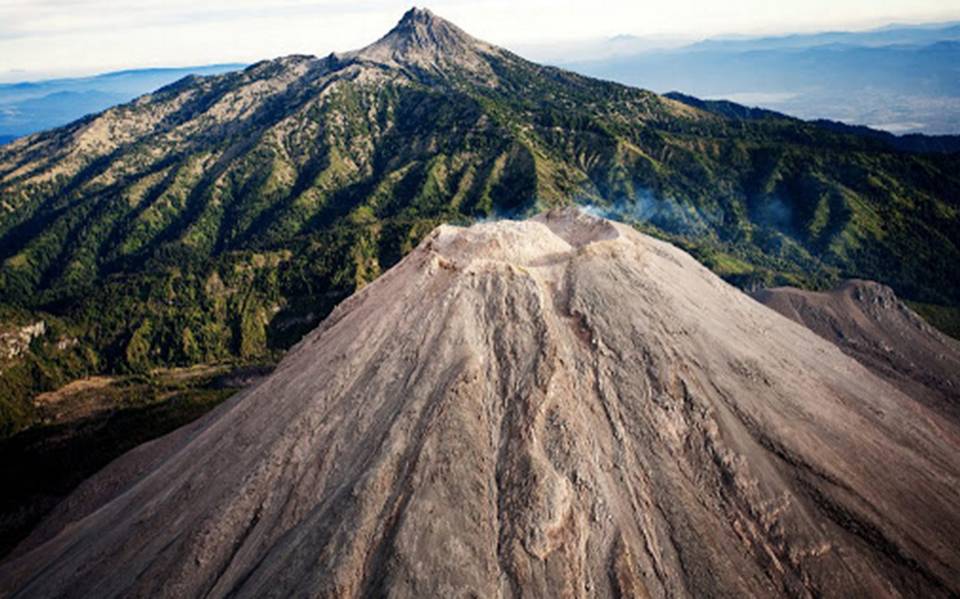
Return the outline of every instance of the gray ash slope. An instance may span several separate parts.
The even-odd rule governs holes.
[[[948,596],[960,593],[960,429],[823,339],[727,285],[682,251],[621,225],[564,210],[525,221],[438,228],[393,269],[340,305],[322,325],[292,349],[273,375],[202,419],[117,461],[80,488],[0,569],[0,586],[8,596],[186,597],[535,596]]]
[[[960,342],[939,332],[898,299],[891,288],[871,281],[851,280],[828,292],[817,292],[788,287],[761,290],[753,295],[757,300],[787,317],[804,325],[836,345],[880,376],[889,380],[910,396],[923,401],[945,417],[960,423]]]

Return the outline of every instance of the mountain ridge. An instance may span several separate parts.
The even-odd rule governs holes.
[[[953,153],[960,152],[960,135],[896,134],[864,126],[853,125],[824,119],[816,119],[808,122],[826,129],[880,141],[891,148],[908,152],[923,153]],[[744,119],[783,118],[796,118],[775,110],[749,106],[725,100],[704,100],[679,92],[674,91],[663,94],[664,96],[707,111]]]
[[[888,380],[916,400],[922,402],[944,419],[960,421],[960,342],[938,332],[898,299],[890,288],[867,281],[850,280],[830,291],[812,292],[787,287],[761,290],[753,294],[754,298],[785,316],[803,325],[835,345],[879,376]]]

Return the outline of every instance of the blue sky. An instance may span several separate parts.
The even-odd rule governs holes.
[[[0,81],[88,73],[132,67],[193,65],[220,62],[247,62],[293,53],[321,54],[363,46],[387,31],[410,5],[409,1],[363,0],[143,0],[0,0]],[[919,22],[960,20],[960,0],[675,0],[653,2],[648,0],[571,1],[565,0],[495,0],[491,1],[437,0],[423,5],[477,36],[508,47],[521,48],[624,34],[673,36],[693,39],[731,33],[775,33],[831,29],[861,29],[893,22]]]

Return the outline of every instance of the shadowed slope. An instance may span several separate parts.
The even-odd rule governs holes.
[[[731,288],[681,251],[622,226],[567,210],[528,221],[438,228],[393,269],[339,306],[323,324],[295,347],[268,380],[227,402],[204,420],[121,459],[92,480],[0,570],[0,587],[17,596],[461,596],[703,596],[707,595],[876,596],[946,596],[960,592],[958,428],[948,421],[933,426],[934,414],[816,335]]]

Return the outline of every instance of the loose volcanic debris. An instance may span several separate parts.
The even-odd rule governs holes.
[[[784,315],[806,326],[836,345],[880,376],[889,380],[913,398],[924,403],[942,416],[960,423],[960,342],[937,331],[896,297],[891,288],[872,281],[850,280],[830,292],[812,292],[788,287],[762,290],[755,294],[756,299]]]
[[[127,454],[83,485],[0,568],[3,595],[21,597],[394,597],[949,596],[960,593],[959,428],[817,335],[732,288],[678,249],[621,225],[566,209],[521,222],[504,221],[463,228],[440,226],[399,264],[339,306],[324,323],[295,346],[273,374],[194,424]]]

